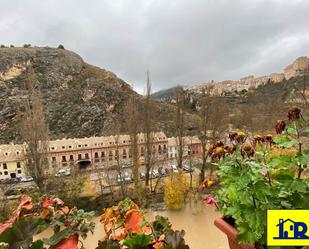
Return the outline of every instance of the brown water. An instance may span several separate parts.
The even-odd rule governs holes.
[[[228,247],[227,239],[225,235],[215,227],[213,223],[215,218],[221,216],[213,207],[204,205],[202,203],[198,205],[187,205],[183,210],[179,211],[159,211],[147,212],[146,216],[151,219],[158,215],[168,217],[173,226],[173,229],[179,230],[184,229],[186,233],[185,236],[186,243],[190,246],[191,249],[227,249]],[[93,235],[90,234],[87,239],[83,242],[85,247],[88,249],[92,249],[96,247],[98,240],[102,240],[104,238],[104,234],[103,225],[99,222],[99,218],[95,218],[96,226],[95,231]],[[41,237],[47,237],[51,235],[51,230],[47,230],[38,236]]]

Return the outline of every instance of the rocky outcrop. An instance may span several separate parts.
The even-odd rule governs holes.
[[[25,84],[28,77],[26,70],[27,66],[31,64],[36,74],[42,95],[50,132],[50,139],[77,137],[85,137],[114,134],[127,131],[127,120],[126,106],[131,95],[135,95],[139,103],[143,98],[133,91],[130,85],[120,79],[113,73],[88,64],[77,54],[67,50],[51,48],[0,48],[0,143],[21,142],[18,130],[17,109],[21,104],[21,100],[27,95]],[[174,110],[174,106],[164,103],[156,103],[153,116],[155,120],[154,128],[170,134],[174,131],[170,116]],[[194,125],[194,116],[189,118]],[[165,119],[169,119],[169,122],[161,122]]]
[[[305,75],[309,75],[309,58],[305,56],[297,58],[292,64],[291,64],[287,66],[284,70],[284,74],[286,79],[289,79],[293,77],[301,76]]]

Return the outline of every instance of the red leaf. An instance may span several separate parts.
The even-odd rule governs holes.
[[[50,197],[46,199],[41,202],[41,206],[44,208],[47,208],[51,206],[59,205],[63,205],[64,203],[61,199],[57,198],[52,198]]]
[[[48,208],[53,205],[53,202],[52,197],[51,199],[50,197],[46,199],[41,202],[41,206],[44,208]]]
[[[56,211],[56,214],[62,214],[67,215],[70,211],[70,209],[66,206]]]
[[[61,241],[57,244],[51,247],[51,249],[77,249],[78,247],[78,236],[75,234],[76,235],[72,235],[66,239],[65,239]]]
[[[21,210],[24,208],[27,209],[32,208],[31,198],[29,196],[23,195],[20,198],[20,203],[13,213],[11,217],[6,223],[2,224],[0,224],[0,234],[6,230],[7,229],[13,226],[13,222],[14,223],[16,219],[20,217]]]
[[[142,232],[142,228],[141,228],[140,224],[143,220],[143,219],[139,211],[135,210],[131,210],[127,212],[125,219],[125,223],[124,228],[125,226],[125,231],[129,231],[133,233],[138,233]]]

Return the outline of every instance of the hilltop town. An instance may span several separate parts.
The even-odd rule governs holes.
[[[213,96],[220,96],[230,92],[240,92],[244,90],[248,91],[249,90],[255,89],[262,85],[264,85],[270,81],[277,83],[281,82],[284,80],[288,80],[292,78],[292,77],[296,77],[305,75],[309,75],[309,59],[306,55],[298,58],[291,64],[286,67],[285,68],[283,73],[272,73],[271,75],[267,76],[256,77],[252,75],[242,78],[238,80],[227,80],[219,82],[214,82],[214,81],[191,86],[183,87],[189,92],[193,92],[202,93],[202,91],[206,91],[209,94]]]

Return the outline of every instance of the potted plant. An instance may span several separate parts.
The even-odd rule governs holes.
[[[174,231],[171,224],[166,217],[156,216],[154,221],[150,222],[146,219],[143,212],[135,203],[128,199],[125,199],[116,206],[114,206],[105,210],[101,217],[101,222],[103,223],[106,236],[104,240],[99,242],[97,249],[120,249],[124,248],[135,249],[144,249],[148,248],[159,249],[187,249],[190,247],[184,243],[184,231]]]
[[[38,203],[34,204],[29,196],[23,195],[20,199],[20,203],[13,213],[11,218],[5,223],[0,225],[0,242],[4,243],[1,248],[27,248],[44,249],[46,245],[51,249],[77,249],[78,245],[79,237],[85,238],[89,232],[93,232],[94,228],[94,223],[88,220],[93,217],[93,212],[85,212],[76,208],[69,208],[58,198],[49,197]],[[41,240],[33,241],[33,236],[48,228],[53,228],[54,234],[49,238],[45,238]]]
[[[254,248],[263,248],[266,244],[266,214],[268,209],[309,209],[309,182],[303,173],[306,169],[309,163],[309,150],[305,146],[305,142],[308,141],[309,129],[309,122],[302,117],[300,109],[294,108],[288,112],[288,120],[278,120],[276,126],[276,136],[268,135],[264,136],[256,135],[252,138],[242,132],[237,132],[229,135],[229,144],[218,142],[211,146],[209,150],[209,155],[215,162],[218,167],[217,173],[219,177],[219,187],[212,195],[205,198],[206,203],[217,206],[224,216],[216,220],[215,225],[227,235],[229,243],[231,249],[241,248],[245,249]]]

